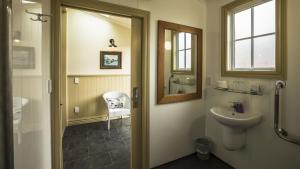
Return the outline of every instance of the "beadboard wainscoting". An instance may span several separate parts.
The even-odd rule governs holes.
[[[67,75],[67,108],[68,106],[67,113],[67,122],[68,126],[88,123],[106,120],[107,115],[107,111],[104,100],[101,98],[102,94],[108,91],[118,91],[126,93],[130,96],[130,92],[131,80],[130,75]],[[76,106],[79,107],[79,113],[75,113],[74,109]],[[75,78],[79,78],[79,83],[75,83]]]

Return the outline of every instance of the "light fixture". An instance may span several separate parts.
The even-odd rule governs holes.
[[[101,14],[101,15],[106,17],[109,18],[111,16],[107,14]]]
[[[37,3],[32,1],[26,0],[21,0],[21,3],[24,4],[32,4]]]
[[[109,47],[117,47],[116,43],[115,45],[115,40],[114,39],[110,39],[109,42],[110,43]]]
[[[166,41],[165,44],[165,49],[167,50],[171,50],[172,48],[171,42],[170,41]]]
[[[21,32],[19,31],[15,31],[13,37],[13,41],[17,43],[21,41]]]

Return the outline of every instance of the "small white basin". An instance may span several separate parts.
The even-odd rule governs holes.
[[[22,135],[21,130],[21,125],[20,125],[22,118],[22,108],[28,104],[29,102],[30,101],[26,98],[24,98],[17,96],[15,97],[14,95],[13,100],[13,132],[17,134],[17,143],[20,144],[21,144],[22,139],[21,138]]]
[[[13,97],[13,119],[16,120],[20,120],[21,118],[21,116],[22,108],[28,104],[29,102],[30,101],[26,98],[18,97]]]
[[[227,126],[230,127],[245,129],[251,127],[255,125],[259,122],[261,118],[261,114],[257,113],[252,113],[248,112],[240,113],[235,112],[222,107],[214,107],[210,109],[211,114],[216,120],[222,124]]]
[[[261,118],[261,114],[257,113],[247,112],[243,113],[239,113],[232,111],[227,108],[223,107],[214,107],[210,109],[210,113],[215,120],[221,124],[222,124],[223,133],[222,137],[223,143],[226,149],[232,151],[237,150],[243,148],[246,144],[246,129],[252,127],[256,125],[260,122]]]

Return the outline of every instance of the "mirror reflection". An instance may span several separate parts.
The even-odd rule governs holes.
[[[165,29],[165,33],[164,42],[165,46],[164,53],[165,58],[164,65],[164,75],[165,79],[164,86],[165,89],[164,94],[167,95],[179,94],[196,93],[197,91],[197,83],[196,85],[197,79],[197,59],[197,35],[187,32],[180,32],[172,30]]]

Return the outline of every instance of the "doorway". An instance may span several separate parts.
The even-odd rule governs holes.
[[[130,169],[131,159],[131,78],[131,18],[118,16],[104,13],[68,8],[62,9],[62,45],[63,57],[66,63],[63,67],[66,73],[62,86],[65,90],[65,105],[62,111],[63,115],[63,145],[62,143],[64,169],[91,168],[116,168]]]
[[[106,126],[107,122],[105,116],[99,116],[92,118],[86,118],[67,120],[71,116],[66,116],[66,112],[74,111],[76,117],[76,112],[80,113],[82,109],[74,104],[70,109],[68,95],[69,88],[68,83],[77,84],[85,81],[84,78],[75,76],[67,77],[68,72],[66,67],[67,61],[66,40],[66,18],[64,13],[69,13],[65,9],[75,10],[79,10],[83,12],[88,13],[101,18],[119,17],[131,20],[130,25],[131,31],[131,51],[130,49],[131,61],[130,77],[129,79],[130,85],[128,93],[131,101],[130,105],[131,138],[130,157],[129,168],[135,169],[148,168],[148,109],[148,39],[149,13],[141,10],[95,1],[75,1],[61,0],[53,3],[54,9],[53,39],[54,52],[53,68],[54,90],[52,101],[52,114],[53,122],[52,126],[53,150],[53,168],[58,169],[62,169],[64,161],[63,146],[63,142],[64,132],[68,133],[68,127],[64,130],[66,126],[72,126],[80,124],[84,125],[93,124]],[[104,128],[108,134],[112,134],[112,128],[123,122],[121,125],[128,123],[128,118],[123,119],[111,120],[111,129]],[[102,52],[116,52],[116,50],[108,49],[99,49],[98,56],[101,62],[101,55],[108,54]],[[112,45],[111,40],[112,38],[116,46],[118,46],[118,41],[113,37],[109,39],[107,47]],[[97,98],[103,98],[100,91],[99,92]],[[109,53],[109,56],[119,58],[116,56],[111,56],[117,53]],[[118,83],[127,83],[124,79]],[[96,164],[101,159],[95,158]],[[119,22],[117,18],[114,22]],[[93,83],[87,82],[87,85]],[[94,104],[96,108],[98,103]],[[75,129],[76,132],[81,131]],[[86,109],[92,109],[90,107]],[[100,64],[100,66],[105,66]],[[89,163],[88,165],[93,165]]]

